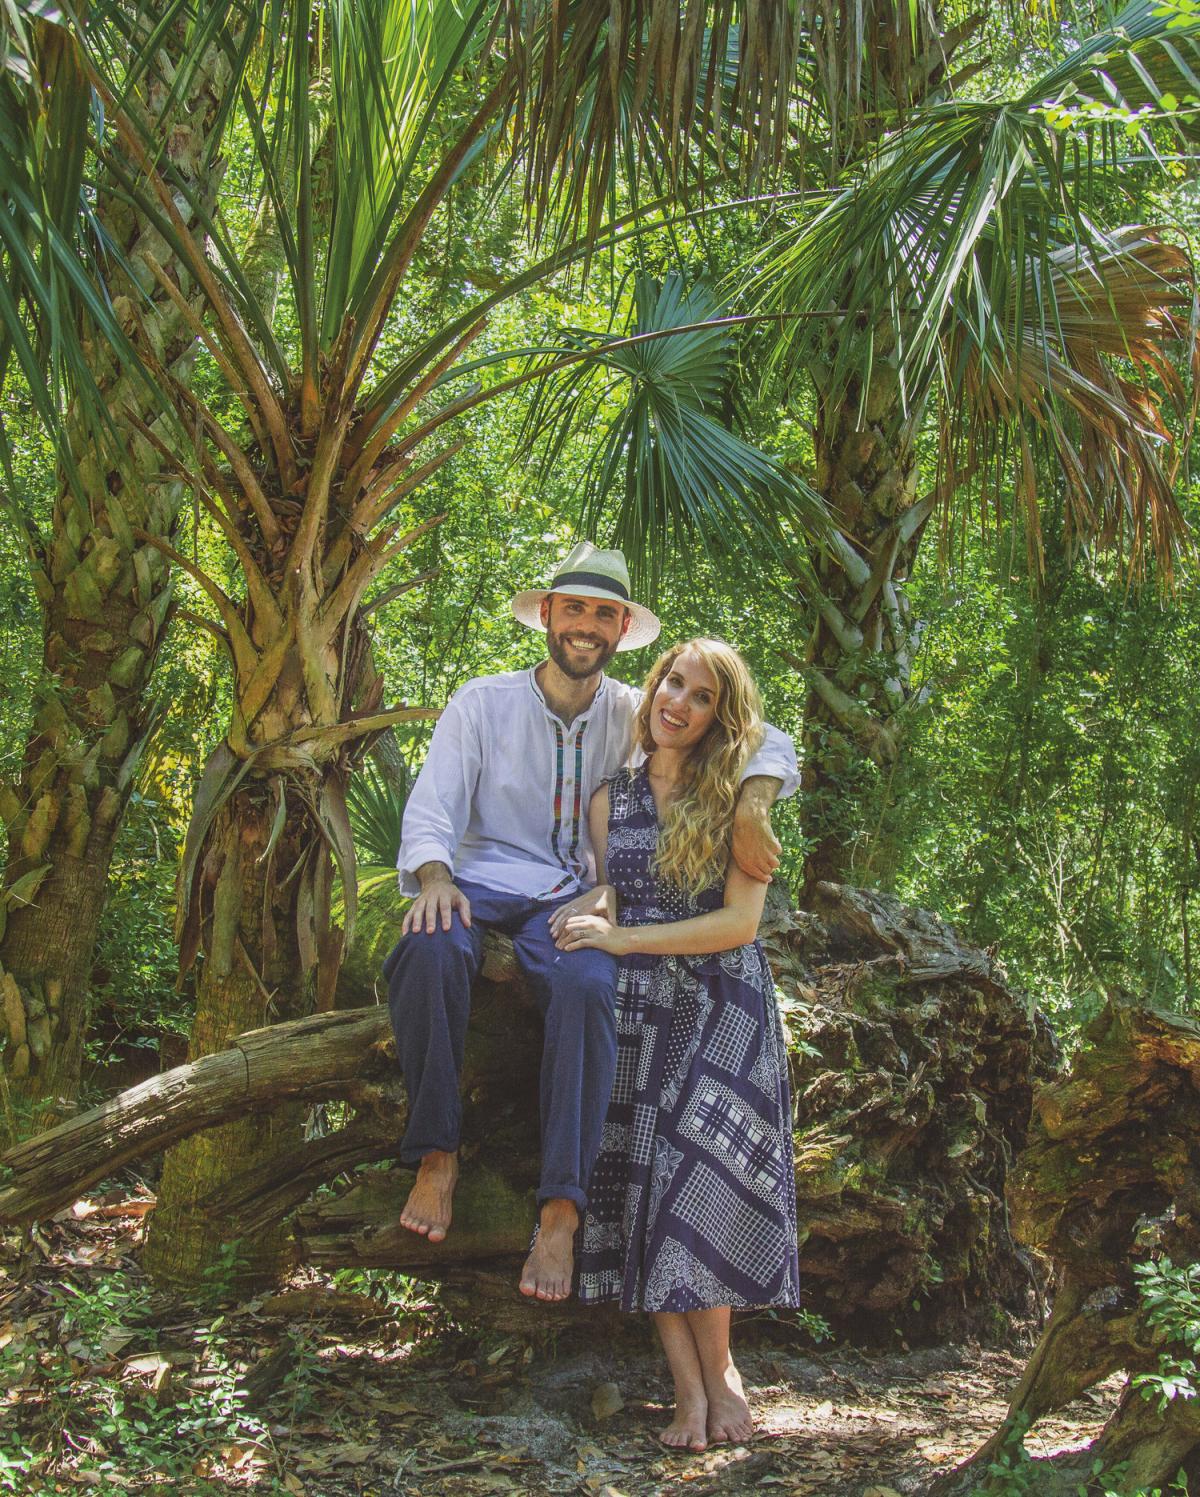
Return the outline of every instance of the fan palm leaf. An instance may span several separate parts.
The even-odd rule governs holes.
[[[1111,180],[1102,163],[1078,163],[1048,119],[1054,98],[1078,95],[1103,75],[1118,99],[1117,77],[1137,78],[1142,92],[1184,87],[1200,37],[1200,19],[1185,19],[1139,1],[1016,100],[931,107],[865,165],[856,179],[779,239],[768,262],[747,279],[755,305],[774,310],[837,309],[842,316],[816,337],[802,319],[791,323],[776,352],[779,365],[820,365],[827,389],[870,383],[874,362],[891,365],[909,416],[918,415],[937,388],[947,474],[978,470],[1005,449],[1014,457],[1016,492],[1036,537],[1030,444],[1049,443],[1068,484],[1071,537],[1124,546],[1136,563],[1147,547],[1168,570],[1183,530],[1163,463],[1169,407],[1182,408],[1183,386],[1172,370],[1169,348],[1187,337],[1195,278],[1190,257],[1160,232],[1139,228],[1110,232],[1097,219]]]
[[[586,464],[580,523],[591,534],[605,526],[610,499],[616,513],[612,539],[628,551],[640,586],[653,592],[668,557],[698,546],[713,556],[739,552],[748,561],[796,565],[795,537],[820,535],[827,522],[823,501],[803,482],[728,428],[737,332],[712,290],[702,282],[690,284],[675,271],[659,282],[641,273],[635,279],[629,328],[625,335],[572,334],[573,347],[592,354],[585,377],[572,366],[546,382],[535,393],[520,443],[523,451],[539,448],[544,474],[556,466],[571,433],[596,432]]]

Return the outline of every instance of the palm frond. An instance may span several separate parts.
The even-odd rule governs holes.
[[[556,217],[574,228],[581,220],[593,228],[611,213],[618,174],[638,161],[661,161],[666,182],[674,189],[685,187],[694,168],[696,142],[705,140],[750,177],[780,162],[789,139],[789,110],[797,94],[803,39],[799,6],[792,0],[702,0],[684,7],[671,0],[506,0],[508,47],[515,75],[512,102],[517,149],[526,165],[528,192],[540,224]]]
[[[1077,117],[1093,116],[1099,124],[1123,116],[1134,122],[1143,111],[1152,111],[1190,142],[1200,133],[1200,25],[1192,5],[1171,0],[1132,0],[1114,16],[1111,26],[1094,34],[1038,82],[1028,97],[1031,104],[1047,103],[1055,114],[1060,108],[1074,111]]]
[[[544,470],[556,465],[569,435],[595,431],[581,498],[580,523],[591,534],[611,527],[614,541],[627,551],[638,585],[653,591],[664,568],[698,546],[717,556],[739,555],[748,563],[803,569],[805,544],[821,537],[828,522],[823,503],[808,486],[728,428],[735,337],[712,290],[702,283],[689,286],[680,274],[670,273],[661,284],[642,274],[635,281],[631,327],[626,337],[574,333],[574,348],[589,352],[587,377],[575,366],[537,388],[519,443],[521,452],[538,451]]]
[[[777,347],[776,367],[814,369],[827,391],[863,389],[883,374],[897,382],[905,419],[917,418],[936,389],[940,396],[945,481],[1005,449],[1032,525],[1032,450],[1050,442],[1071,496],[1067,517],[1073,541],[1087,537],[1122,548],[1136,562],[1148,548],[1167,569],[1183,532],[1163,459],[1168,442],[1166,412],[1182,403],[1182,387],[1171,371],[1171,344],[1182,348],[1195,289],[1192,261],[1160,235],[1140,229],[1106,230],[1099,220],[1112,193],[1119,155],[1096,163],[1065,147],[1045,102],[1095,78],[1100,65],[1143,71],[1142,57],[1153,51],[1165,90],[1165,61],[1200,43],[1200,17],[1172,26],[1176,13],[1139,3],[1018,99],[932,108],[881,150],[854,181],[777,240],[771,259],[745,282],[754,306],[770,310],[834,310],[840,315],[817,333],[802,318],[791,323]],[[955,454],[972,450],[976,463],[957,463]]]
[[[97,260],[116,251],[106,242],[85,189],[84,170],[89,118],[95,102],[87,83],[78,31],[67,17],[25,0],[8,7],[0,37],[0,386],[13,364],[20,368],[36,410],[51,432],[56,433],[69,390],[76,397],[78,413],[102,432],[108,417],[94,385],[85,346],[87,336],[101,336],[127,356],[129,343],[104,290]]]
[[[1173,440],[1164,418],[1165,405],[1186,410],[1185,384],[1165,350],[1186,340],[1193,299],[1194,268],[1187,253],[1151,229],[1133,225],[1086,250],[1066,244],[1049,256],[1048,275],[1035,283],[1025,276],[1006,299],[1007,323],[965,314],[954,318],[942,342],[947,397],[942,404],[941,433],[944,471],[993,472],[1004,443],[1015,431],[1020,461],[1014,464],[1014,498],[1022,512],[1034,567],[1040,566],[1041,496],[1024,444],[1038,440],[1049,449],[1064,480],[1066,540],[1071,548],[1093,541],[1129,557],[1138,566],[1154,554],[1167,574],[1187,532],[1164,457]]]
[[[382,864],[394,875],[401,837],[403,815],[407,797],[408,781],[406,772],[404,784],[399,790],[385,777],[374,763],[368,760],[348,781],[346,795],[357,860],[361,866]]]
[[[341,2],[332,8],[330,69],[333,81],[333,196],[322,319],[322,342],[328,347],[348,314],[359,316],[369,297],[375,273],[407,199],[413,195],[413,170],[454,74],[481,43],[486,30],[487,7],[478,0],[395,0],[372,8]]]

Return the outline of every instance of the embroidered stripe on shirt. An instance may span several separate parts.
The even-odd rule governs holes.
[[[573,867],[577,866],[577,853],[580,836],[582,785],[583,733],[588,723],[585,718],[579,725],[576,735],[574,769],[575,778],[572,828],[572,838],[568,860],[568,866]]]
[[[551,848],[558,862],[562,862],[559,840],[561,829],[564,771],[564,743],[562,731],[558,723],[553,722],[556,741],[556,777],[553,801],[554,820],[551,837]]]

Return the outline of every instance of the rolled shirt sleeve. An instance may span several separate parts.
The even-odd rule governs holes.
[[[790,736],[770,723],[764,723],[764,736],[762,745],[746,766],[742,779],[758,776],[768,776],[782,781],[777,799],[788,798],[795,793],[800,783],[797,757],[794,743]]]
[[[425,761],[410,791],[403,818],[402,839],[397,861],[400,891],[407,896],[420,892],[415,870],[427,863],[438,860],[454,871],[456,851],[468,826],[482,762],[481,746],[475,715],[463,688],[449,701],[435,728]]]

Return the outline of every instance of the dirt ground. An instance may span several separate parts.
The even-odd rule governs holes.
[[[735,1333],[758,1427],[753,1442],[692,1455],[668,1454],[655,1438],[666,1419],[667,1384],[648,1330],[617,1338],[546,1337],[531,1306],[529,1336],[455,1325],[416,1287],[397,1297],[395,1280],[297,1280],[288,1295],[230,1304],[180,1302],[152,1292],[137,1268],[136,1251],[148,1200],[118,1193],[80,1204],[31,1238],[8,1240],[0,1260],[0,1492],[145,1491],[290,1493],[294,1497],[581,1493],[604,1497],[756,1492],[802,1497],[914,1497],[941,1471],[969,1456],[997,1425],[1022,1364],[1020,1353],[962,1345],[866,1352],[844,1344],[815,1347],[800,1330],[778,1323],[742,1324]],[[1038,1427],[1027,1443],[1031,1456],[1074,1450],[1097,1435],[1118,1388],[1105,1386]]]

